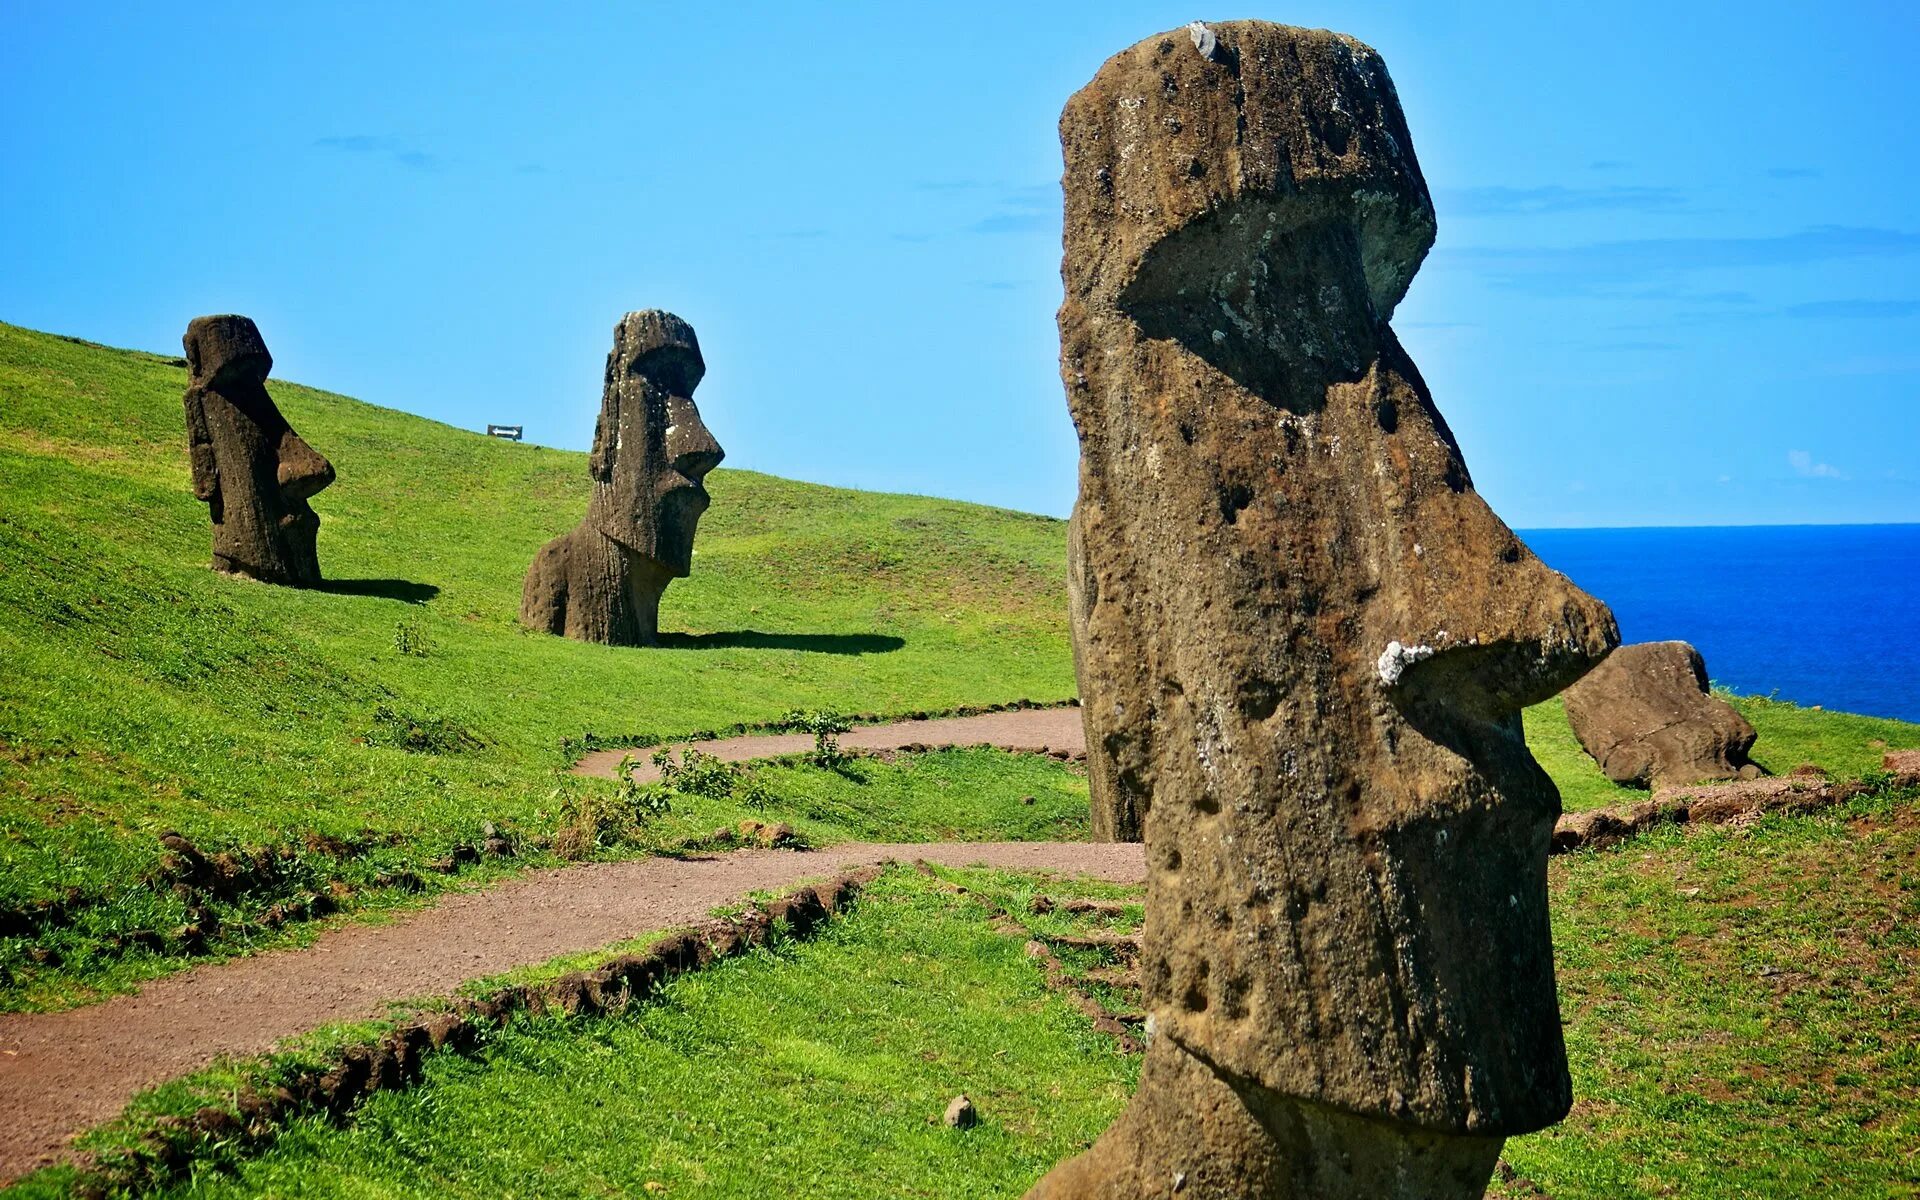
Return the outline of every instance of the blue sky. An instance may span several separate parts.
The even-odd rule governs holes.
[[[188,317],[237,310],[259,320],[282,376],[468,427],[521,422],[538,442],[586,447],[613,322],[628,308],[667,307],[695,323],[710,365],[697,399],[735,466],[844,485],[950,496],[1063,515],[1073,500],[1075,445],[1057,377],[1059,107],[1112,52],[1191,19],[1248,16],[1342,29],[1378,47],[1394,74],[1441,217],[1440,239],[1395,322],[1460,438],[1480,489],[1515,526],[1920,521],[1920,162],[1911,120],[1920,107],[1920,5],[1771,3],[1295,3],[1216,13],[1159,3],[900,5],[220,5],[86,5],[0,0],[0,320],[174,354]]]

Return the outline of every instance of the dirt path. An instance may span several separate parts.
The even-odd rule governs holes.
[[[1076,755],[1084,753],[1084,732],[1079,707],[1004,710],[972,716],[901,721],[880,725],[858,726],[839,738],[843,747],[875,751],[898,750],[910,746],[945,747],[987,744],[1015,751],[1061,751]],[[759,734],[690,743],[698,749],[726,761],[737,762],[805,752],[813,747],[813,737],[805,734]],[[642,783],[658,778],[659,770],[650,760],[650,751],[615,750],[589,752],[575,764],[574,773],[613,777],[623,756],[631,753],[641,764],[633,774]]]
[[[814,851],[747,850],[691,859],[659,858],[540,871],[479,891],[453,895],[424,910],[384,925],[344,924],[310,945],[195,968],[148,983],[140,993],[61,1013],[0,1015],[0,1184],[56,1159],[73,1135],[116,1116],[137,1091],[206,1066],[219,1055],[256,1055],[319,1025],[380,1016],[391,1001],[449,994],[462,982],[689,922],[754,890],[785,888],[803,880],[891,859],[1084,873],[1125,883],[1145,878],[1141,846],[1128,844],[1041,843],[946,843],[895,845],[854,844]]]

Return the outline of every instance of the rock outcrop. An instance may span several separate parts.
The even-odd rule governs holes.
[[[1435,236],[1434,213],[1386,67],[1371,49],[1343,35],[1238,21],[1152,37],[1108,61],[1061,116],[1066,206],[1061,370],[1083,454],[1070,550],[1071,614],[1098,828],[1106,837],[1144,836],[1149,873],[1141,971],[1153,1034],[1136,1099],[1096,1145],[1037,1184],[1037,1197],[1479,1196],[1504,1138],[1558,1121],[1571,1103],[1549,942],[1545,862],[1559,798],[1523,742],[1518,712],[1573,682],[1618,643],[1611,613],[1537,560],[1476,494],[1456,442],[1387,322]]]
[[[274,583],[313,587],[322,581],[316,546],[319,519],[307,501],[334,481],[334,467],[297,435],[277,408],[264,386],[273,361],[253,320],[233,314],[193,318],[182,340],[191,376],[184,402],[194,496],[208,504],[213,528],[212,565],[216,571]]]
[[[705,370],[693,329],[677,316],[657,310],[628,313],[616,326],[589,464],[595,487],[584,523],[540,548],[525,577],[519,620],[528,627],[586,641],[618,645],[650,645],[656,641],[660,597],[669,583],[690,573],[695,528],[710,499],[701,481],[723,459],[723,450],[705,426],[691,397]]]
[[[1714,780],[1751,779],[1762,773],[1747,757],[1757,737],[1754,728],[1730,705],[1710,693],[1705,663],[1695,648],[1682,640],[1625,645],[1564,694],[1567,719],[1582,746],[1611,780],[1624,785],[1657,789]]]

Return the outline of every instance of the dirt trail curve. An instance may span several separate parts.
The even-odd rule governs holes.
[[[839,738],[843,748],[877,751],[897,750],[910,746],[944,747],[988,744],[1015,751],[1058,751],[1076,755],[1084,753],[1084,731],[1079,707],[1013,709],[970,716],[898,721],[879,725],[858,726]],[[805,752],[813,747],[813,737],[805,734],[758,734],[689,743],[701,751],[731,763]],[[613,749],[592,752],[582,757],[572,769],[579,774],[613,777],[623,756],[631,753],[640,763],[633,776],[643,783],[658,777],[659,769],[650,761],[651,751]]]
[[[776,889],[887,859],[1084,873],[1126,883],[1145,878],[1141,846],[1125,844],[1035,843],[948,843],[891,845],[855,844],[814,851],[749,850],[689,859],[659,858],[533,872],[484,890],[450,895],[428,908],[385,925],[342,925],[310,945],[199,967],[149,983],[140,993],[57,1014],[0,1014],[0,1184],[58,1158],[73,1135],[116,1116],[137,1091],[208,1065],[218,1056],[262,1054],[281,1040],[329,1023],[377,1017],[394,1000],[449,994],[462,982],[696,920],[751,891]]]

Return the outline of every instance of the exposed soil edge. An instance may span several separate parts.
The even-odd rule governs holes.
[[[792,732],[792,726],[782,721],[738,722],[717,730],[698,730],[675,736],[641,733],[605,737],[591,733],[561,739],[561,749],[571,760],[596,751],[649,749],[666,745],[710,742],[738,737]],[[878,726],[905,722],[977,716],[1001,712],[1079,707],[1081,702],[1076,696],[1059,700],[1037,700],[1023,698],[1008,702],[983,705],[964,704],[938,710],[914,710],[890,715],[872,712],[845,714],[845,720],[856,727]]]
[[[248,951],[241,938],[266,935],[352,909],[349,900],[366,895],[415,895],[429,889],[426,873],[452,877],[483,860],[515,857],[514,842],[488,822],[480,839],[455,843],[445,855],[430,862],[377,873],[357,887],[337,871],[378,841],[367,834],[346,840],[308,830],[298,841],[272,845],[232,845],[204,851],[174,830],[158,835],[160,853],[152,867],[135,878],[131,887],[174,894],[185,902],[185,923],[170,929],[137,928],[105,934],[87,948],[100,959],[116,959],[135,951],[175,956],[188,962]],[[87,913],[114,905],[124,893],[87,893],[70,886],[60,896],[0,909],[0,936],[32,939],[28,959],[56,967],[63,961],[56,950],[39,945],[41,939],[76,927]],[[291,884],[270,878],[267,864],[292,860],[303,851],[328,868],[307,880]],[[243,908],[239,919],[221,917],[213,906],[219,902]],[[16,981],[0,963],[0,988],[12,987]]]
[[[246,1154],[265,1148],[294,1119],[317,1113],[343,1124],[371,1095],[410,1088],[421,1079],[425,1056],[437,1050],[471,1055],[483,1047],[487,1033],[505,1026],[520,1012],[586,1017],[620,1012],[648,998],[668,980],[767,943],[778,927],[788,937],[807,938],[849,907],[860,890],[886,868],[871,866],[847,872],[819,885],[801,885],[769,903],[753,906],[739,916],[711,920],[663,938],[642,954],[619,956],[593,969],[568,973],[544,984],[507,985],[480,997],[460,998],[447,1011],[414,1019],[372,1040],[343,1047],[328,1066],[307,1068],[267,1091],[249,1085],[238,1092],[232,1109],[209,1105],[186,1117],[163,1117],[129,1149],[80,1157],[72,1195],[87,1199],[150,1193],[183,1178],[197,1158],[216,1146]]]
[[[994,931],[1024,940],[1026,954],[1040,965],[1046,986],[1051,990],[1064,996],[1076,1009],[1089,1018],[1095,1031],[1111,1036],[1122,1053],[1136,1054],[1144,1052],[1144,1041],[1130,1027],[1143,1025],[1144,1016],[1130,1014],[1117,1017],[1109,1012],[1092,996],[1080,989],[1066,973],[1064,965],[1043,939],[1037,938],[1007,910],[987,896],[940,876],[923,858],[913,866],[952,894],[970,897],[986,908]],[[1137,948],[1138,936],[1126,940]]]
[[[105,936],[89,949],[109,959],[134,950],[174,956],[190,961],[233,951],[235,934],[272,931],[332,915],[356,889],[337,873],[315,878],[314,886],[285,889],[241,887],[221,899],[258,899],[255,914],[242,920],[220,919],[202,894],[221,882],[208,867],[208,859],[289,859],[302,849],[329,859],[351,859],[379,840],[368,833],[346,840],[309,831],[297,841],[275,846],[225,846],[203,852],[174,831],[159,834],[161,854],[140,884],[159,890],[177,890],[188,903],[185,923],[172,929],[133,929]],[[0,904],[0,938],[38,939],[75,926],[87,912],[114,904],[115,893],[89,894],[71,886],[54,895]],[[515,857],[514,837],[488,823],[479,838],[452,843],[439,858],[379,875],[361,886],[366,891],[411,894],[427,889],[423,873],[454,877],[483,859]],[[758,722],[692,732],[680,738],[646,734],[562,739],[562,748],[571,760],[622,749],[641,749],[783,733],[790,727],[780,722]],[[845,718],[858,728],[1021,711],[1079,707],[1077,698],[1042,700],[1023,698],[1008,702],[888,715],[864,711]],[[37,962],[58,965],[59,958],[43,950],[30,956]],[[889,759],[896,749],[868,752],[854,748],[851,753]],[[945,747],[915,744],[896,748],[901,751],[923,751]],[[0,989],[14,983],[0,965]],[[648,762],[641,773],[649,780],[658,774]],[[528,844],[535,849],[545,848],[537,837]],[[1084,757],[1062,751],[1053,758]],[[575,771],[581,774],[613,774],[609,771]],[[423,855],[438,848],[422,844]]]
[[[1885,774],[1869,778],[1835,781],[1816,771],[1803,769],[1790,775],[1665,789],[1648,800],[1632,804],[1563,815],[1556,824],[1551,843],[1550,855],[1611,846],[1661,824],[1704,825],[1744,824],[1770,813],[1809,813],[1833,807],[1865,795],[1920,785],[1920,755],[1901,751],[1884,756]]]
[[[1077,701],[1052,706],[1020,701],[992,708],[964,707],[951,716],[918,712],[882,722],[857,724],[838,737],[838,746],[843,753],[923,752],[935,749],[985,747],[1017,752],[1040,752],[1062,760],[1084,756],[1084,727],[1079,718]],[[695,736],[666,743],[667,748],[692,748],[722,761],[738,763],[787,760],[818,751],[815,736],[776,728],[721,737]],[[635,782],[649,782],[662,776],[660,766],[649,757],[628,762],[629,752],[618,749],[594,749],[576,758],[570,771],[577,775],[617,778],[624,764]]]

